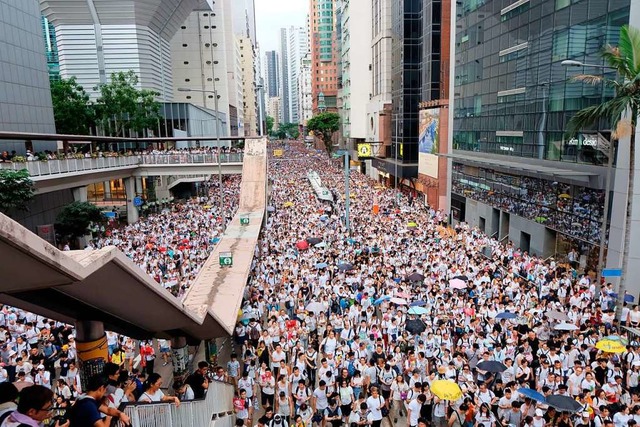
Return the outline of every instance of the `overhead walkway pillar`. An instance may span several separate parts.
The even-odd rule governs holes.
[[[86,391],[86,383],[91,376],[102,373],[104,369],[104,365],[108,360],[108,345],[103,322],[97,321],[83,321],[76,321],[76,346],[79,362],[79,367],[81,374],[82,388]]]
[[[172,360],[173,366],[173,372],[174,380],[179,379],[184,379],[188,373],[189,353],[189,349],[186,337],[176,337],[171,339]]]
[[[134,206],[134,200],[137,195],[136,192],[136,182],[134,177],[124,178],[125,191],[127,200],[126,204],[127,210],[127,220],[128,224],[132,224],[138,221],[139,217],[138,207]]]

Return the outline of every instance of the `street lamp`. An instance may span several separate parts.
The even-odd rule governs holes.
[[[216,140],[218,152],[217,154],[218,160],[218,169],[219,197],[220,213],[223,219],[224,217],[224,195],[222,185],[221,151],[220,136],[220,112],[218,106],[218,102],[219,96],[216,90],[211,91],[194,89],[188,88],[178,88],[177,90],[180,92],[191,92],[210,93],[214,95],[214,106],[216,113]]]
[[[609,143],[607,170],[605,185],[604,211],[602,224],[600,232],[599,251],[598,263],[596,271],[596,296],[599,296],[600,290],[600,284],[602,277],[602,270],[604,267],[604,253],[606,241],[606,237],[608,226],[607,226],[609,219],[610,190],[613,168],[614,146],[612,139]],[[602,65],[594,64],[589,64],[573,60],[564,60],[560,64],[565,67],[587,67],[607,70],[605,69],[613,70],[614,68]],[[618,298],[625,298],[619,295]]]
[[[603,65],[593,64],[584,63],[579,61],[573,60],[563,60],[561,63],[562,66],[569,67],[586,67],[593,68],[606,69],[615,70],[615,68]]]

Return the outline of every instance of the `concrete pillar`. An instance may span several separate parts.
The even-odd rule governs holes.
[[[87,188],[88,187],[85,186],[81,187],[76,187],[72,189],[72,193],[73,195],[74,201],[82,202],[86,202],[88,199],[87,192]]]
[[[174,379],[184,379],[188,374],[187,370],[188,366],[189,358],[189,348],[185,337],[171,338],[171,345],[173,369],[173,373]]]
[[[80,372],[83,391],[86,390],[86,382],[92,376],[103,372],[105,363],[108,361],[108,345],[103,323],[99,321],[76,321],[76,345]]]
[[[112,198],[111,191],[110,181],[104,181],[103,183],[104,195],[105,196],[103,196],[105,200],[108,200]]]
[[[127,222],[130,224],[137,222],[139,218],[139,214],[138,209],[134,204],[134,199],[137,195],[135,191],[135,178],[130,177],[124,179],[124,183],[125,187],[127,202],[126,201],[127,211]]]

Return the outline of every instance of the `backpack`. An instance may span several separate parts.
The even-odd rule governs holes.
[[[260,333],[257,328],[257,326],[255,326],[251,328],[249,332],[250,338],[253,340],[258,340],[260,337]]]

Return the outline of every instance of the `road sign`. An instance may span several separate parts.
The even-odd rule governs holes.
[[[622,269],[603,269],[602,272],[602,277],[621,277],[622,275]]]
[[[249,217],[241,217],[240,220],[240,224],[243,225],[249,225],[250,221]]]
[[[233,260],[232,253],[230,252],[221,252],[219,255],[219,262],[221,266],[232,266],[233,264]]]
[[[141,196],[136,196],[135,198],[134,196],[133,202],[134,206],[138,207],[143,205],[144,201]]]

